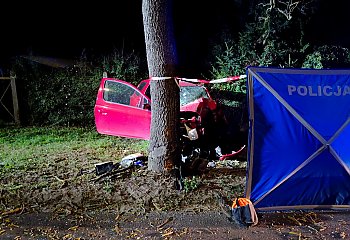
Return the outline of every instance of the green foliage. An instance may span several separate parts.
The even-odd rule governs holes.
[[[200,181],[199,177],[193,176],[192,177],[188,177],[184,179],[184,187],[185,193],[187,193],[194,190],[198,188],[200,184]]]
[[[102,64],[103,70],[109,74],[109,76],[127,81],[135,85],[139,83],[140,79],[146,78],[145,71],[139,70],[146,64],[142,62],[140,57],[134,52],[132,52],[129,54],[115,50],[111,54],[106,56],[102,57]]]
[[[100,81],[104,71],[110,72],[110,77],[117,77],[126,80],[139,81],[141,77],[146,75],[142,73],[139,59],[134,53],[130,54],[119,54],[115,51],[110,56],[104,56],[102,61],[98,58],[90,60],[85,56],[80,59],[75,65],[67,68],[54,68],[29,61],[25,59],[18,59],[12,68],[15,73],[20,84],[20,92],[22,92],[20,97],[22,122],[31,125],[49,125],[72,126],[92,126],[94,121],[93,110]]]
[[[27,114],[26,119],[28,124],[35,125],[79,125],[83,126],[92,125],[93,121],[93,108],[102,72],[100,69],[95,69],[86,62],[81,62],[74,67],[62,69],[53,69],[47,66],[37,65],[39,64],[25,62],[26,60],[16,62],[15,69],[17,77],[22,84],[22,90],[23,94],[19,100],[27,104],[24,105],[26,111],[20,115]]]
[[[223,44],[217,46],[214,50],[216,58],[212,66],[212,72],[213,78],[220,78],[228,76],[244,74],[247,66],[261,66],[286,67],[293,68],[297,67],[316,68],[340,68],[349,67],[349,54],[348,49],[337,46],[312,46],[304,40],[304,29],[312,15],[314,2],[300,2],[293,4],[289,1],[282,1],[276,2],[273,6],[271,1],[265,1],[265,3],[257,4],[251,22],[246,27],[238,36],[238,38],[224,39]],[[234,86],[230,91],[237,91]]]
[[[350,58],[349,49],[338,46],[329,46],[325,45],[325,46],[318,47],[311,53],[307,55],[303,65],[304,68],[313,68],[317,69],[326,68],[345,68],[350,66]]]
[[[303,68],[320,69],[324,68],[323,67],[322,62],[322,57],[320,53],[321,52],[316,51],[312,53],[307,55],[305,60],[303,64]]]
[[[251,16],[251,20],[239,34],[236,38],[225,35],[223,39],[222,43],[216,45],[213,50],[214,60],[212,63],[211,78],[215,79],[245,74],[247,66],[259,66],[289,68],[341,68],[349,67],[349,53],[348,49],[337,46],[329,46],[315,47],[304,41],[304,27],[312,15],[313,9],[313,2],[301,2],[293,3],[289,1],[280,1],[276,2],[266,1],[263,3],[257,4],[255,10]],[[221,98],[225,105],[235,106],[238,101],[245,102],[244,96],[246,92],[246,80],[231,83],[214,85],[211,90],[217,98]]]
[[[253,17],[254,21],[246,25],[246,28],[238,35],[238,39],[234,39],[224,40],[223,46],[219,47],[222,51],[218,53],[215,49],[216,56],[216,60],[212,65],[212,72],[213,78],[219,78],[227,76],[238,75],[244,74],[247,66],[265,66],[288,67],[300,67],[303,61],[299,59],[304,55],[309,46],[304,40],[303,24],[308,19],[305,15],[294,12],[293,18],[287,19],[285,15],[280,12],[277,7],[272,7],[268,4],[258,4],[255,10]]]
[[[114,184],[110,179],[106,179],[103,183],[103,190],[108,193],[111,193],[112,192],[114,188]]]

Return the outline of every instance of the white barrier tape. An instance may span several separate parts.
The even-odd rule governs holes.
[[[174,78],[175,82],[180,89],[180,86],[178,78]]]
[[[150,80],[163,80],[174,79],[175,82],[178,87],[180,88],[179,81],[180,80],[176,77],[150,77]]]
[[[186,78],[181,78],[175,77],[174,79],[178,80],[179,81],[183,81],[197,83],[204,83],[206,84],[211,83],[215,84],[216,83],[222,83],[234,81],[246,78],[248,76],[244,75],[240,75],[238,76],[233,76],[219,79],[211,80],[192,79]],[[152,77],[149,79],[154,80],[164,80],[171,79],[174,77]]]
[[[171,79],[174,77],[152,77],[149,79],[154,80],[164,80]]]
[[[205,84],[212,83],[222,83],[227,82],[234,81],[246,78],[248,76],[244,75],[239,75],[241,76],[233,76],[225,78],[218,79],[212,80],[206,80],[194,79],[180,78],[176,78],[179,80],[188,82],[199,83],[207,83]]]
[[[210,83],[210,81],[208,80],[192,79],[184,78],[176,78],[179,80],[188,82],[199,83]]]
[[[234,81],[246,78],[246,75],[241,75],[239,76],[234,76],[220,79],[212,80],[211,79],[210,83],[222,83],[227,82]]]

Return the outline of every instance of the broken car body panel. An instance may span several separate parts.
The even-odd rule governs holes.
[[[95,124],[98,132],[103,134],[148,140],[150,135],[151,112],[149,107],[151,103],[150,94],[150,79],[143,80],[136,87],[129,83],[121,80],[110,78],[102,78],[97,96],[94,112],[95,118]],[[179,82],[180,90],[180,112],[195,112],[200,115],[204,108],[209,108],[213,111],[216,107],[216,103],[211,97],[207,89],[202,85],[181,81]]]

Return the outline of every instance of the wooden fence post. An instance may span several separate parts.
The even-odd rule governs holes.
[[[20,125],[19,109],[18,102],[17,92],[15,80],[16,78],[16,76],[12,74],[10,76],[11,85],[12,95],[13,104],[14,116],[15,123],[16,125]]]

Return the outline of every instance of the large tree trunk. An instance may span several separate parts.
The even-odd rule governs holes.
[[[174,79],[177,62],[176,51],[173,34],[172,13],[171,0],[143,0],[142,7],[147,58],[149,73],[150,77],[157,77],[159,78],[151,81],[152,114],[151,127],[151,131],[149,147],[148,169],[156,172],[169,171],[180,159],[178,130],[179,126],[178,115],[179,117],[179,88]]]

